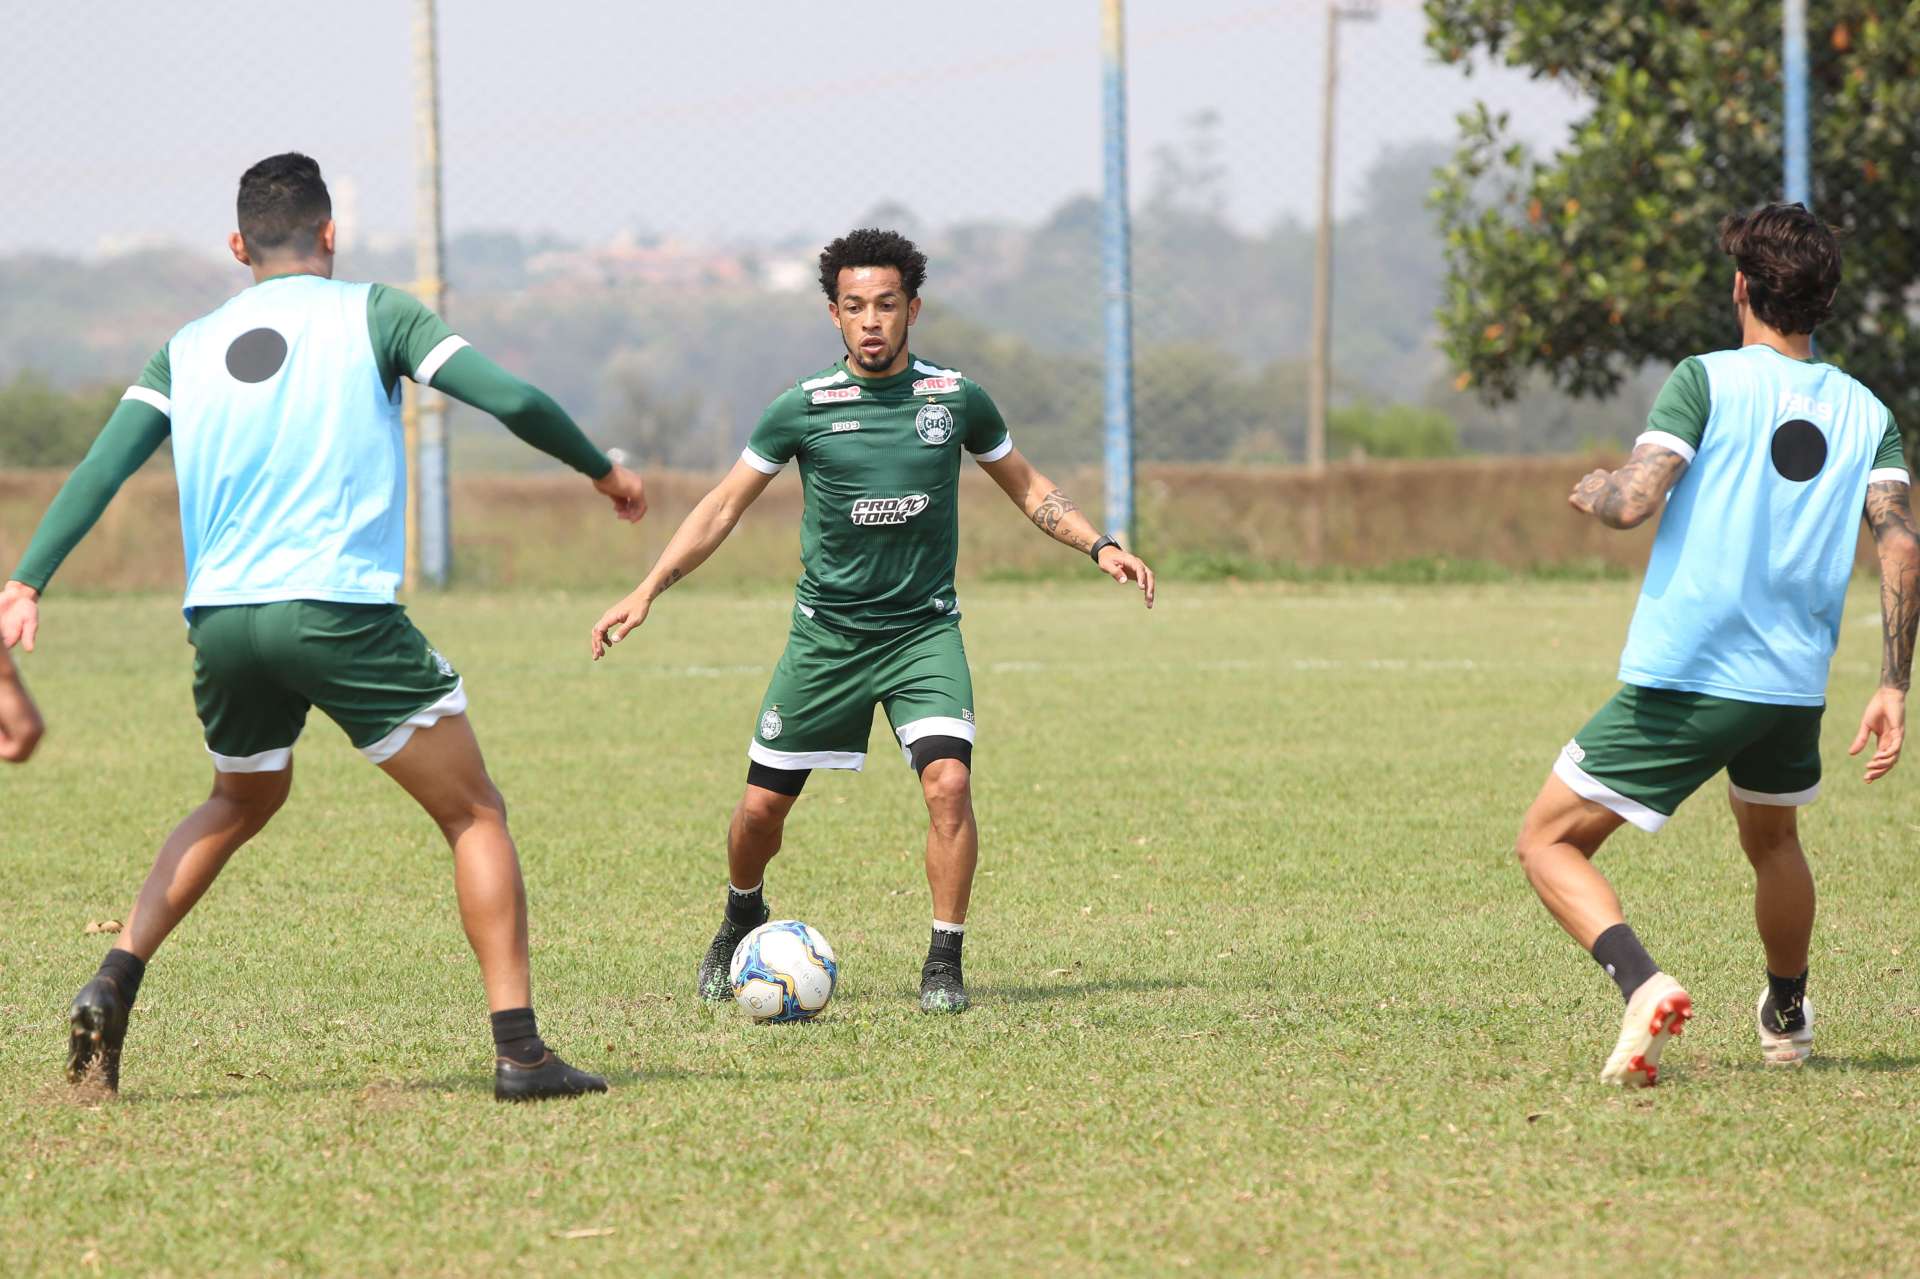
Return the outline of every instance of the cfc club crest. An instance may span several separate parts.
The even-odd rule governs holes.
[[[763,740],[771,741],[777,739],[782,733],[784,726],[784,721],[776,708],[771,708],[764,712],[760,719],[759,727],[760,735]]]
[[[943,445],[951,438],[954,428],[954,421],[950,410],[942,404],[930,402],[919,408],[915,418],[915,431],[924,443],[931,446]]]

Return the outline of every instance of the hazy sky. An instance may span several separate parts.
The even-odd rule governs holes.
[[[443,0],[439,10],[446,217],[449,229],[498,228],[598,239],[626,227],[713,241],[839,230],[882,201],[899,201],[933,225],[974,218],[1034,219],[1100,183],[1099,0],[914,0],[858,5],[818,0],[711,0],[707,3]],[[217,244],[231,224],[233,183],[248,162],[279,149],[305,149],[323,163],[347,234],[407,233],[413,224],[411,5],[403,0],[340,0],[314,7],[207,0],[169,4],[0,2],[8,38],[0,50],[0,252],[32,248],[88,253],[152,237]],[[1134,195],[1152,184],[1154,149],[1179,139],[1194,112],[1217,109],[1232,217],[1249,227],[1312,209],[1326,7],[1306,1],[1127,0]],[[1390,144],[1452,137],[1454,115],[1478,95],[1512,112],[1536,141],[1556,143],[1578,108],[1562,91],[1501,71],[1467,76],[1431,62],[1415,0],[1383,0],[1377,20],[1342,24],[1339,196],[1350,203],[1368,162]]]

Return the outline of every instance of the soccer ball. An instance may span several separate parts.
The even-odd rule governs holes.
[[[730,981],[737,1004],[758,1022],[793,1022],[811,1019],[825,1008],[837,984],[838,963],[826,939],[809,925],[792,919],[761,924],[740,941],[731,960]]]

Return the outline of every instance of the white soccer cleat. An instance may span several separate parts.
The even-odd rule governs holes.
[[[1769,1027],[1765,1014],[1769,991],[1763,989],[1756,1008],[1756,1020],[1763,1060],[1767,1066],[1800,1067],[1810,1056],[1813,1037],[1814,1011],[1810,999],[1802,998],[1803,1025],[1796,1030],[1782,1031]]]
[[[1675,979],[1661,971],[1643,983],[1629,999],[1619,1038],[1600,1075],[1601,1082],[1626,1087],[1651,1087],[1657,1082],[1658,1062],[1668,1039],[1679,1035],[1694,1012],[1691,997]]]

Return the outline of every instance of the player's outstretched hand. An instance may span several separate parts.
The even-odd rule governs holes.
[[[611,647],[644,622],[650,609],[650,600],[644,592],[644,588],[639,588],[606,611],[594,626],[591,635],[590,646],[593,660],[597,661],[606,654]]]
[[[1136,582],[1143,591],[1145,604],[1149,609],[1153,606],[1155,595],[1154,577],[1150,568],[1138,557],[1122,550],[1117,546],[1110,546],[1102,549],[1099,561],[1099,568],[1119,583]]]
[[[34,651],[37,631],[39,591],[19,581],[8,581],[0,590],[0,650],[10,650],[17,645],[29,652]]]
[[[1865,781],[1870,783],[1889,773],[1897,763],[1901,753],[1904,735],[1905,692],[1896,688],[1882,687],[1875,694],[1864,711],[1859,730],[1849,749],[1849,755],[1859,755],[1871,735],[1876,741],[1876,749],[1866,768]]]
[[[593,482],[596,490],[611,500],[617,517],[628,522],[638,522],[646,514],[647,506],[643,482],[639,474],[616,462],[612,469],[604,476]]]
[[[1569,505],[1585,514],[1594,514],[1596,501],[1614,474],[1607,469],[1595,469],[1582,478],[1574,487],[1568,498]]]

